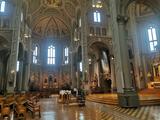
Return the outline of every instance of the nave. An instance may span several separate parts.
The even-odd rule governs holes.
[[[92,102],[86,102],[86,106],[82,107],[76,106],[70,106],[66,104],[62,104],[58,103],[58,97],[56,96],[51,97],[53,98],[44,98],[40,99],[41,113],[41,119],[37,114],[34,119],[31,117],[30,113],[27,113],[27,117],[26,120],[159,120],[160,118],[158,114],[160,110],[160,106],[145,106],[137,108],[123,108],[116,106],[109,105]],[[16,120],[12,114],[11,120]]]

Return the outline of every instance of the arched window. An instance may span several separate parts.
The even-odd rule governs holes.
[[[154,52],[155,51],[157,50],[158,41],[157,36],[156,28],[151,26],[151,27],[148,28],[148,35],[149,41],[150,51]]]
[[[16,71],[19,72],[19,67],[20,63],[21,62],[17,61]]]
[[[67,64],[69,63],[69,51],[68,47],[65,47],[64,50],[64,63]]]
[[[33,53],[33,63],[36,64],[38,63],[38,45],[35,45],[35,47]]]
[[[0,12],[5,12],[5,4],[6,4],[4,0],[3,0],[1,1],[0,2]]]
[[[79,63],[79,69],[81,73],[83,70],[82,62]]]
[[[55,53],[55,46],[51,45],[49,46],[48,47],[48,55],[47,64],[51,65],[55,64],[55,56],[56,58]]]
[[[101,16],[100,12],[96,11],[93,13],[94,22],[96,22],[100,23],[101,21]]]

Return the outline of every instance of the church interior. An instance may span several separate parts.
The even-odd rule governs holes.
[[[34,120],[36,119],[41,120],[105,120],[103,119],[112,120],[159,120],[160,118],[158,115],[160,108],[160,51],[160,0],[0,0],[0,119],[17,120],[17,119]]]

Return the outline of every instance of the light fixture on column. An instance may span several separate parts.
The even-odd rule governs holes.
[[[32,35],[24,34],[25,39],[26,38],[30,38],[31,36]]]
[[[114,60],[114,57],[112,55],[111,59]]]
[[[111,60],[114,60],[114,55],[110,55]]]
[[[11,70],[11,74],[14,74],[15,72],[15,70]]]
[[[91,63],[91,59],[88,59],[89,63],[90,65]]]
[[[92,0],[92,7],[97,8],[102,8],[103,7],[102,2],[101,0]]]

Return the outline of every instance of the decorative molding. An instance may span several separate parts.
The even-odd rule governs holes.
[[[108,37],[88,37],[88,47],[89,47],[94,43],[99,42],[105,44],[109,49],[112,45],[112,38]]]

